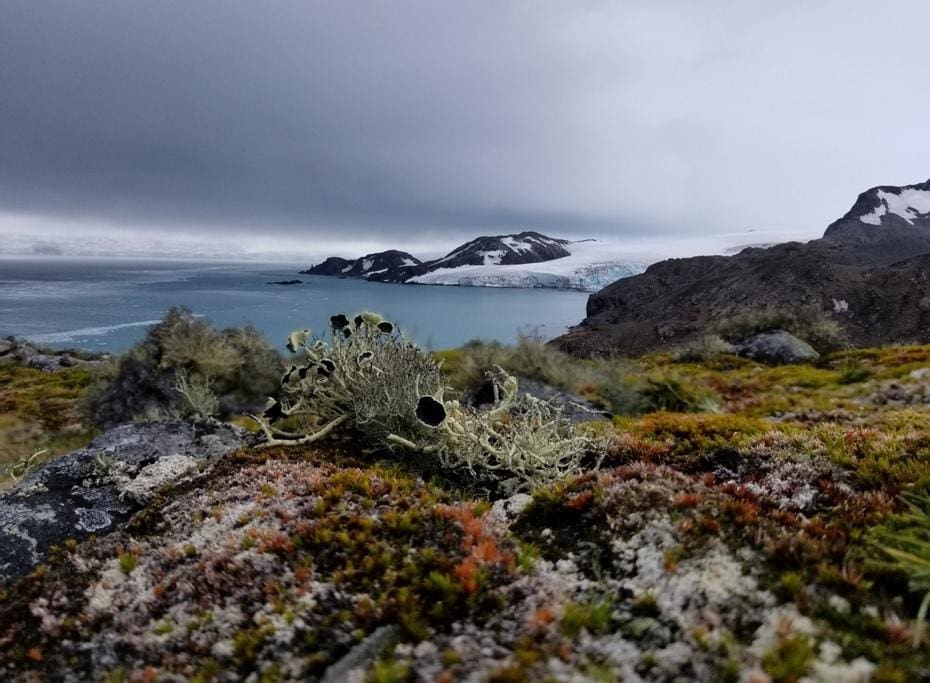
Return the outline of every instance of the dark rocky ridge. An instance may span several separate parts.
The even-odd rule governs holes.
[[[301,272],[303,274],[355,277],[364,277],[383,271],[418,265],[422,262],[407,252],[396,250],[389,250],[381,252],[372,253],[354,260],[345,259],[340,257],[330,257],[321,263]]]
[[[301,273],[319,275],[363,277],[373,281],[403,283],[414,277],[442,268],[454,268],[467,265],[499,264],[506,265],[543,262],[569,256],[570,252],[565,248],[571,241],[548,237],[535,231],[526,231],[517,234],[479,237],[458,247],[439,259],[423,262],[405,252],[393,250],[365,256],[354,261],[338,257],[331,257]]]
[[[351,268],[355,261],[348,259],[332,256],[306,270],[299,272],[302,274],[337,276],[342,274],[344,270]]]
[[[576,355],[618,354],[635,355],[674,347],[707,331],[714,322],[748,311],[768,307],[788,308],[817,307],[836,319],[855,346],[902,342],[930,342],[930,182],[903,187],[879,186],[862,193],[848,213],[830,225],[822,238],[805,244],[794,242],[767,248],[748,248],[733,256],[704,256],[667,260],[650,266],[643,274],[618,281],[589,297],[586,320],[553,343]]]

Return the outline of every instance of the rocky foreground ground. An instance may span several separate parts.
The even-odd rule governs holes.
[[[654,412],[599,422],[605,448],[599,467],[573,480],[494,501],[456,477],[427,478],[420,461],[382,461],[376,454],[362,455],[350,444],[257,449],[254,435],[234,427],[174,421],[118,427],[82,449],[33,471],[0,500],[3,540],[0,600],[0,676],[3,680],[210,681],[346,680],[399,681],[909,681],[930,678],[928,643],[915,617],[922,595],[909,589],[909,574],[884,550],[897,532],[928,533],[905,500],[923,494],[930,479],[930,346],[836,353],[809,364],[771,367],[731,356],[689,364],[662,355],[641,360],[637,371],[662,375],[715,395],[714,412]]]

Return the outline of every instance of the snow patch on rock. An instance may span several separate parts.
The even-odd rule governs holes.
[[[914,220],[930,213],[930,191],[911,188],[903,188],[898,192],[879,190],[877,194],[880,204],[871,212],[860,217],[861,222],[874,225],[881,225],[883,215],[894,214],[900,217],[909,224],[913,225]]]

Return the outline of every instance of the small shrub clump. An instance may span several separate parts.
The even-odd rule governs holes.
[[[478,390],[486,381],[488,372],[497,366],[518,377],[534,380],[564,389],[575,391],[578,386],[596,381],[600,377],[591,363],[582,363],[535,337],[521,334],[515,346],[510,347],[497,342],[473,340],[454,352],[441,352],[439,356],[448,361],[444,369],[452,385],[466,392]]]
[[[689,341],[680,348],[677,354],[677,360],[684,362],[704,362],[728,354],[733,354],[737,351],[734,346],[718,335],[712,334],[706,334]]]
[[[342,314],[331,317],[331,338],[328,342],[306,330],[295,331],[288,340],[288,349],[305,357],[301,363],[292,365],[283,376],[279,400],[272,400],[262,415],[255,417],[270,445],[312,443],[336,433],[349,434],[371,449],[426,455],[433,465],[443,470],[463,471],[475,479],[492,482],[506,490],[532,487],[581,471],[581,459],[589,444],[551,404],[518,391],[518,380],[498,368],[491,376],[496,400],[490,410],[480,411],[444,397],[445,389],[439,360],[407,341],[394,324],[368,312],[350,318]]]
[[[109,380],[96,389],[89,399],[89,412],[94,423],[106,427],[133,420],[178,417],[201,419],[256,410],[277,385],[284,363],[271,345],[253,326],[218,330],[208,321],[195,317],[188,309],[172,308],[160,323],[151,328],[145,338],[124,355]]]

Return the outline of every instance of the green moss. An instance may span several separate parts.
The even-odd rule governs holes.
[[[444,667],[450,667],[462,662],[461,657],[455,649],[451,648],[447,648],[440,654],[440,660]]]
[[[809,670],[814,658],[814,648],[810,639],[804,635],[792,635],[782,639],[776,646],[762,655],[762,668],[771,676],[774,683],[797,683]]]
[[[173,633],[175,629],[174,625],[167,621],[162,621],[155,625],[152,632],[156,635],[167,635]]]
[[[133,554],[129,552],[123,552],[118,557],[118,565],[120,570],[127,575],[132,573],[137,566],[138,562],[137,557]]]
[[[261,649],[264,645],[266,641],[274,632],[274,628],[266,625],[251,629],[245,629],[238,632],[233,639],[233,646],[234,658],[241,667],[255,661]]]
[[[383,659],[376,662],[371,671],[366,678],[366,683],[404,683],[413,679],[412,670],[409,664],[391,659]]]
[[[529,573],[534,567],[536,562],[542,553],[538,545],[528,542],[520,542],[517,558],[517,563],[523,573]]]
[[[598,683],[617,683],[621,680],[616,672],[609,666],[592,663],[588,663],[584,668],[584,673],[589,679]]]
[[[564,612],[559,624],[559,629],[562,634],[568,637],[575,638],[583,629],[593,633],[599,633],[605,631],[609,624],[613,607],[612,603],[608,601],[594,601],[589,603],[570,603],[565,606]]]
[[[776,585],[777,594],[783,599],[793,601],[798,595],[805,585],[805,578],[800,572],[789,571],[781,574]]]

